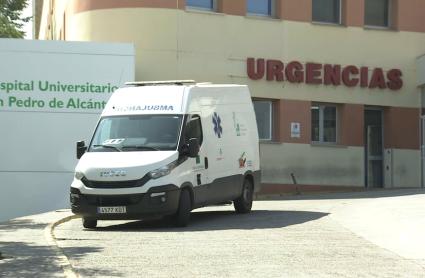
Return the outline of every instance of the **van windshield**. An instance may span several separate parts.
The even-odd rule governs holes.
[[[182,115],[132,115],[130,116],[120,116],[106,117],[102,118],[98,125],[89,149],[89,152],[146,151],[173,150],[177,150],[178,139],[182,121]]]

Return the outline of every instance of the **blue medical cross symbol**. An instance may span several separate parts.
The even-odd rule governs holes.
[[[214,125],[214,132],[220,139],[223,132],[223,130],[221,124],[221,119],[219,115],[215,112],[214,113],[212,119],[212,121]]]

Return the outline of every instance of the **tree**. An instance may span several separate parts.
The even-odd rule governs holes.
[[[25,23],[30,21],[32,17],[23,17],[22,13],[24,9],[28,6],[28,0],[0,0],[0,38],[24,38],[25,33],[22,29]]]

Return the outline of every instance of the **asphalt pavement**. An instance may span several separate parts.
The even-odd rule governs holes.
[[[190,227],[176,228],[166,221],[99,221],[100,227],[94,231],[82,229],[80,220],[73,220],[58,226],[55,232],[58,244],[64,251],[77,273],[85,277],[425,277],[425,196],[423,191],[396,190],[342,194],[332,194],[290,198],[285,200],[256,201],[252,213],[244,215],[235,214],[232,206],[210,207],[193,212]]]
[[[52,223],[71,215],[69,209],[16,219],[0,224],[0,251],[4,258],[0,258],[0,277],[69,277],[75,274],[81,277],[425,277],[425,190],[389,190],[365,192],[297,196],[281,199],[255,202],[252,213],[243,215],[234,214],[233,206],[209,207],[193,211],[190,225],[185,228],[176,228],[166,221],[100,221],[98,230],[84,230],[79,219],[70,220],[55,227],[53,242],[49,235]],[[72,272],[63,272],[70,268]]]

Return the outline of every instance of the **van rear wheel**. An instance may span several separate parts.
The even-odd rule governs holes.
[[[176,227],[183,227],[187,226],[190,220],[191,206],[191,202],[190,193],[187,189],[183,189],[181,192],[178,210],[174,217]]]
[[[251,211],[253,200],[253,187],[252,183],[249,179],[245,179],[243,184],[242,195],[238,198],[234,200],[234,207],[236,212],[239,213],[247,213]]]
[[[83,217],[85,218],[82,218],[83,227],[88,229],[92,229],[96,228],[97,224],[97,220],[95,219],[87,218]]]

